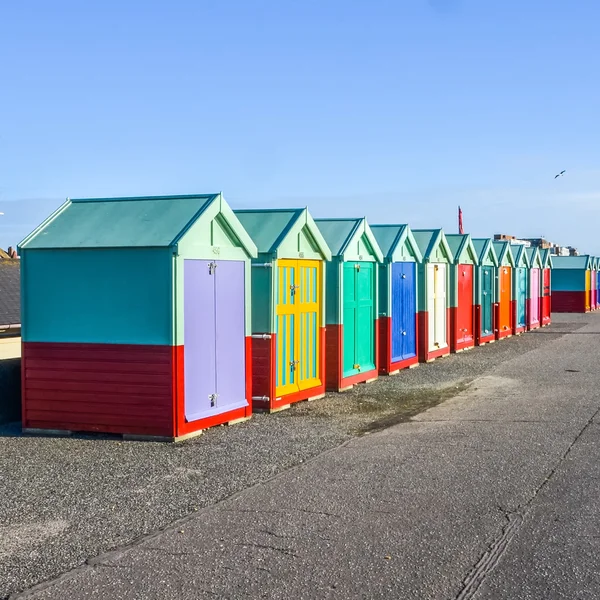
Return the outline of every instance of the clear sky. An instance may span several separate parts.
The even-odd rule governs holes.
[[[2,3],[0,14],[0,207],[0,248],[15,245],[67,197],[182,194],[222,191],[233,207],[308,206],[316,217],[366,215],[370,222],[407,222],[414,227],[441,227],[455,233],[457,204],[463,207],[465,229],[478,237],[500,232],[524,236],[542,236],[600,256],[600,3],[596,0],[281,0],[89,0],[22,0]],[[565,175],[555,180],[554,175],[565,168]]]

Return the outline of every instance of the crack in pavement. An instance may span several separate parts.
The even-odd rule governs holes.
[[[587,421],[541,484],[536,489],[529,499],[515,511],[507,511],[498,505],[498,507],[504,514],[508,523],[503,527],[500,536],[493,541],[478,561],[463,580],[461,589],[453,600],[468,600],[474,597],[485,580],[492,572],[499,562],[509,546],[510,542],[517,533],[520,527],[531,510],[533,503],[540,493],[546,487],[582,436],[593,424],[600,411],[600,406]]]

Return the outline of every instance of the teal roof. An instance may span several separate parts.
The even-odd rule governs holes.
[[[583,255],[579,256],[552,256],[552,269],[582,269],[587,270],[591,268],[591,259],[589,255]]]
[[[550,251],[550,249],[545,249],[540,252],[540,256],[542,261],[542,264],[544,268],[552,268],[553,266],[553,260],[554,258]]]
[[[526,251],[530,264],[530,266],[535,268],[535,263],[539,267],[541,263],[541,256],[538,247],[527,247]]]
[[[520,267],[524,266],[526,267],[530,267],[530,262],[529,257],[526,251],[527,249],[525,245],[521,244],[510,244],[513,254],[515,262],[515,267]]]
[[[235,210],[234,213],[255,243],[259,253],[266,253],[275,255],[288,236],[300,230],[306,226],[320,253],[326,261],[331,259],[331,252],[319,229],[305,207],[301,209],[249,209]]]
[[[412,257],[418,262],[422,262],[422,256],[411,230],[407,224],[379,224],[375,225],[371,225],[372,232],[385,258],[392,261],[397,249],[406,243],[406,246]]]
[[[392,255],[396,246],[400,241],[404,233],[409,226],[405,224],[399,225],[385,225],[372,225],[371,227],[375,237],[382,251],[384,256],[388,257]]]
[[[366,218],[343,219],[314,219],[317,225],[331,251],[332,255],[343,257],[349,251],[352,256],[352,245],[362,239],[371,254],[379,262],[383,262],[384,257],[371,229],[367,222]]]
[[[497,266],[498,260],[491,238],[471,238],[479,259],[479,263],[483,263],[485,259],[487,254],[491,252],[493,256],[493,261]]]
[[[510,263],[514,265],[514,255],[511,249],[511,244],[507,241],[493,241],[493,246],[497,256],[500,265],[508,254],[508,259]]]
[[[351,239],[358,230],[363,219],[358,218],[356,219],[315,219],[315,220],[333,255],[336,256],[343,254]]]
[[[414,237],[424,260],[428,260],[434,249],[439,245],[443,246],[448,255],[448,261],[452,262],[454,257],[443,232],[442,229],[417,229],[412,231]]]
[[[278,210],[258,209],[256,210],[235,210],[234,212],[257,246],[259,253],[267,253],[274,252],[300,217],[305,209],[284,209]]]
[[[208,194],[206,195],[151,197],[88,199],[67,200],[62,206],[20,244],[22,249],[146,247],[168,247],[174,245],[178,239],[221,194]]]
[[[435,230],[413,230],[413,234],[423,257],[427,257],[432,251],[439,234],[440,228]]]
[[[474,261],[475,264],[479,264],[479,256],[472,242],[470,234],[445,234],[446,239],[453,255],[455,263],[458,263],[463,257],[465,251],[469,253],[469,258]]]

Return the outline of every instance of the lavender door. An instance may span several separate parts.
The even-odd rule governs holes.
[[[215,308],[215,276],[211,261],[199,260],[184,260],[184,354],[185,416],[187,421],[194,421],[210,412],[214,409],[215,401],[213,396],[216,392],[216,331]]]
[[[184,261],[184,354],[185,416],[188,422],[220,414],[226,411],[248,406],[245,396],[245,264],[241,261],[210,261],[189,259]]]
[[[241,261],[218,261],[218,267],[216,271],[216,376],[216,404],[220,412],[247,406],[245,383],[245,264]]]

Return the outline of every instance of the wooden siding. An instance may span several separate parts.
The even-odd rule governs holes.
[[[165,436],[174,436],[173,385],[173,346],[156,346],[87,344],[23,343],[23,373],[22,410],[23,428],[31,428]]]
[[[551,297],[552,307],[552,311],[556,312],[571,313],[583,313],[589,311],[588,300],[588,294],[584,291],[553,291]]]

